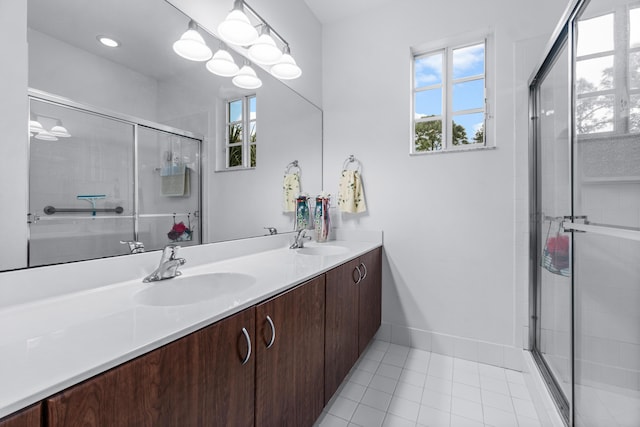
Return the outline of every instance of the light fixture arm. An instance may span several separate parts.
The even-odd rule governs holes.
[[[243,5],[255,18],[261,22],[261,25],[266,26],[271,34],[276,36],[280,41],[283,45],[288,45],[288,42],[268,24],[268,22],[263,18],[249,5],[243,0],[234,0],[234,9],[241,9]]]

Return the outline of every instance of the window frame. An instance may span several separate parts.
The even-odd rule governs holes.
[[[418,156],[430,154],[476,150],[495,148],[490,110],[492,104],[491,91],[493,76],[492,60],[493,56],[493,38],[492,34],[483,33],[479,34],[462,36],[454,40],[446,40],[420,47],[411,49],[411,103],[410,136],[409,140],[410,148],[409,154]],[[478,143],[459,145],[453,145],[453,118],[461,115],[483,113],[484,132],[482,144]],[[484,45],[484,73],[457,78],[453,78],[453,54],[456,50],[482,44]],[[475,108],[453,111],[453,88],[455,84],[475,81],[484,79],[484,102],[482,108]],[[416,88],[415,76],[416,60],[431,55],[442,54],[442,74],[440,83]],[[417,123],[439,120],[442,124],[442,141],[440,150],[417,151],[415,143],[415,127]],[[439,88],[442,90],[441,99],[441,114],[424,118],[416,118],[415,98],[417,93]]]
[[[257,154],[257,136],[252,141],[252,135],[258,135],[251,132],[252,125],[257,126],[257,95],[255,93],[231,99],[225,101],[225,142],[224,146],[225,162],[225,170],[235,170],[252,169],[256,167],[256,158],[254,155],[252,164],[252,151]],[[235,166],[230,166],[231,154],[232,147],[241,147],[242,153],[242,164]],[[242,141],[235,143],[231,143],[229,136],[231,127],[239,124],[242,128]],[[241,100],[241,105],[242,115],[240,120],[232,121],[230,116],[231,104]],[[254,99],[256,103],[256,116],[251,119],[251,103]]]
[[[610,56],[613,57],[613,88],[581,93],[574,93],[576,106],[579,100],[593,98],[601,96],[613,96],[612,111],[613,130],[582,133],[578,132],[578,124],[576,119],[575,131],[578,141],[599,140],[615,136],[636,135],[640,134],[640,130],[631,131],[631,97],[640,95],[640,85],[632,87],[630,68],[630,54],[635,53],[640,53],[640,46],[630,47],[630,11],[634,9],[640,9],[640,2],[616,6],[585,17],[584,20],[594,19],[613,14],[613,50],[608,50],[582,55],[577,55],[577,42],[575,51],[574,66],[577,71],[579,61],[586,61]],[[579,37],[577,29],[580,19],[576,23],[576,32]]]

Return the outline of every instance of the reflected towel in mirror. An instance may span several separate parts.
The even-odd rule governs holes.
[[[296,212],[296,199],[300,191],[300,181],[298,173],[289,173],[284,175],[283,186],[283,212]]]
[[[161,185],[161,192],[162,196],[168,196],[170,197],[181,196],[185,197],[190,195],[190,189],[189,168],[184,165],[171,165],[173,166],[163,167],[160,172],[162,182]]]

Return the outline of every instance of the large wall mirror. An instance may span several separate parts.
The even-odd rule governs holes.
[[[293,230],[294,214],[283,211],[283,177],[289,163],[298,161],[303,191],[313,194],[322,190],[322,111],[260,67],[254,67],[263,85],[255,90],[239,89],[230,79],[209,73],[204,62],[193,62],[176,55],[171,46],[188,28],[190,18],[164,0],[89,2],[82,0],[28,0],[29,95],[30,119],[45,127],[46,133],[30,133],[29,182],[29,266],[40,265],[127,254],[131,249],[119,241],[140,239],[150,251],[175,241],[185,245],[231,240],[270,234],[264,227],[275,227],[280,233]],[[249,141],[247,146],[232,146],[230,133],[238,131],[238,122]],[[208,46],[215,52],[221,43],[204,28],[198,28]],[[108,36],[120,43],[116,48],[99,43],[100,36]],[[244,58],[229,48],[237,65],[243,66]]]

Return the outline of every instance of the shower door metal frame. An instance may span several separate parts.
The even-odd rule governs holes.
[[[198,237],[201,244],[203,240],[202,210],[203,206],[203,162],[202,157],[204,136],[199,134],[150,121],[126,114],[92,106],[74,101],[70,99],[35,89],[29,88],[27,94],[29,99],[56,105],[111,120],[131,125],[133,129],[133,165],[134,169],[133,208],[131,215],[118,216],[117,218],[132,218],[134,222],[133,229],[133,240],[139,240],[139,221],[140,217],[139,206],[139,199],[138,132],[140,126],[159,131],[199,141],[199,176],[198,209],[195,214],[199,219]],[[27,238],[27,264],[30,268],[31,231],[28,227]],[[172,215],[169,214],[161,214],[168,217]],[[31,184],[28,177],[28,187]],[[30,157],[30,145],[28,151]]]
[[[569,219],[573,219],[574,205],[574,169],[575,89],[573,83],[575,79],[575,60],[576,50],[575,27],[576,18],[589,2],[589,0],[573,0],[566,9],[545,50],[544,57],[529,81],[529,169],[530,191],[529,204],[530,208],[529,231],[529,348],[544,381],[566,425],[574,426],[575,367],[574,336],[574,275],[572,270],[570,294],[570,372],[571,396],[566,397],[554,377],[550,368],[539,350],[538,333],[538,305],[540,294],[540,284],[538,255],[542,253],[542,243],[539,238],[541,221],[539,209],[540,205],[540,178],[538,170],[540,160],[540,147],[538,143],[538,130],[539,86],[558,59],[558,54],[566,46],[568,50],[568,118],[568,148],[570,155],[571,181],[570,191],[571,211],[566,213]],[[573,251],[572,250],[571,269],[574,265]],[[570,239],[573,248],[573,232]]]

